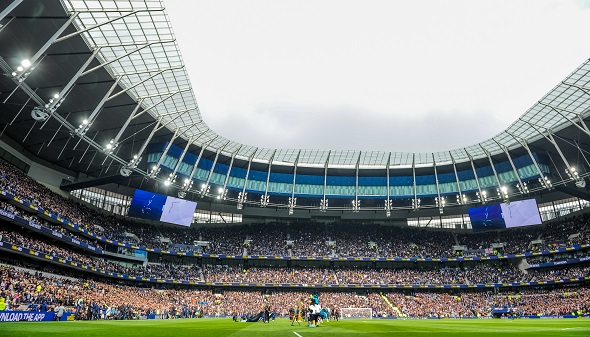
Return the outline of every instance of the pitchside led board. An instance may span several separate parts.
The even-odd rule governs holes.
[[[515,201],[508,203],[486,205],[481,207],[467,209],[471,222],[473,231],[483,231],[503,229],[517,227],[533,225],[537,225],[542,223],[537,204],[535,199],[527,199],[529,200]]]
[[[145,191],[137,189],[131,202],[128,214],[128,216],[157,221],[161,221],[184,226],[190,226],[193,220],[195,210],[197,204],[194,202]]]

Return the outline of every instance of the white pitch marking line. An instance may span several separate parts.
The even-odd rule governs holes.
[[[292,332],[299,337],[302,337],[299,333],[295,332]]]

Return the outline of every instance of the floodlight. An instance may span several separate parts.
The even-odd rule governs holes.
[[[17,71],[21,72],[25,69],[21,66],[18,66],[17,69]]]
[[[30,67],[31,63],[28,59],[23,59],[21,63],[22,67],[26,68]]]

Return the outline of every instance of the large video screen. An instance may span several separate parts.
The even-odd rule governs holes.
[[[193,220],[195,210],[197,204],[194,202],[158,194],[137,189],[131,202],[128,214],[128,216],[141,218],[150,220],[166,222],[184,226],[190,226]]]
[[[516,201],[512,202],[507,205],[505,204],[501,204],[504,219],[507,228],[535,225],[541,224],[542,222],[536,201],[535,199],[527,199],[529,200]]]
[[[534,199],[510,202],[509,204],[492,204],[468,209],[473,231],[483,231],[501,229],[533,225],[537,225],[542,223],[537,204]]]

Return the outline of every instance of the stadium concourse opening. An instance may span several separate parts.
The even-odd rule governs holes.
[[[485,331],[572,336],[590,335],[590,190],[585,183],[590,173],[588,116],[590,112],[590,60],[586,60],[504,130],[491,138],[448,151],[424,153],[344,150],[280,149],[242,144],[217,134],[202,118],[163,1],[0,0],[0,139],[0,329],[2,337],[47,334],[162,336],[200,333],[205,336],[390,334],[394,332],[470,336]]]

